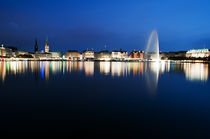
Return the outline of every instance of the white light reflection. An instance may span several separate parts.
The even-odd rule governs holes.
[[[0,77],[3,83],[5,81],[6,73],[6,66],[5,62],[0,62]]]
[[[184,65],[184,69],[185,75],[187,80],[194,81],[207,81],[208,79],[208,64],[200,63],[185,63]]]
[[[146,80],[146,83],[148,88],[150,92],[154,95],[157,89],[158,85],[159,78],[160,74],[165,72],[166,66],[167,64],[167,66],[169,65],[164,62],[166,61],[155,61],[153,62],[149,62],[147,63],[146,61],[145,65],[145,69],[144,71],[146,72],[144,72]]]
[[[108,75],[110,72],[110,62],[100,62],[100,73],[102,73],[106,75]]]
[[[157,89],[158,83],[159,78],[162,73],[170,72],[170,70],[175,71],[184,72],[187,80],[192,81],[208,81],[208,76],[209,68],[208,64],[200,63],[172,63],[163,61],[155,62],[98,62],[74,62],[68,61],[64,62],[58,61],[44,61],[40,62],[36,61],[13,61],[9,62],[1,61],[0,64],[0,79],[3,83],[8,75],[12,75],[14,76],[20,74],[35,73],[37,79],[41,77],[46,80],[49,80],[51,74],[55,74],[62,73],[62,75],[68,74],[74,72],[84,72],[86,76],[94,76],[94,72],[99,71],[95,68],[98,68],[101,74],[109,75],[109,74],[113,77],[141,76],[144,75],[148,87],[153,92]],[[99,64],[99,67],[94,65]]]
[[[114,76],[119,76],[117,77],[122,76],[122,73],[124,76],[125,72],[124,73],[125,70],[123,69],[127,67],[123,67],[125,66],[123,64],[125,63],[119,62],[112,62],[111,65],[111,75]]]
[[[93,76],[94,74],[94,62],[84,62],[84,67],[85,75],[88,76]]]

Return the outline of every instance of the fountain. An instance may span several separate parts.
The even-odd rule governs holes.
[[[147,60],[158,61],[160,60],[159,53],[159,43],[158,34],[156,30],[153,30],[149,38],[145,52],[145,57]]]
[[[147,63],[146,61],[146,70],[145,75],[147,83],[148,89],[149,87],[150,92],[154,94],[156,91],[158,84],[159,75],[160,67],[161,62],[160,64],[159,46],[159,43],[158,34],[156,30],[153,30],[148,40],[147,46],[145,52],[145,59],[150,61],[154,61],[156,62]]]

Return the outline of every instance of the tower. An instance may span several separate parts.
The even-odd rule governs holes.
[[[49,53],[49,49],[48,38],[46,39],[45,48],[45,53]]]
[[[35,41],[34,52],[36,53],[38,50],[37,38]]]

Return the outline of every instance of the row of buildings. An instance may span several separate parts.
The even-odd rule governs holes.
[[[210,57],[210,50],[208,49],[191,49],[193,50],[189,50],[186,54],[186,57],[203,58],[205,58]]]
[[[209,61],[210,55],[210,50],[208,49],[191,49],[193,50],[186,51],[170,52],[166,52],[160,53],[160,57],[163,59],[167,59],[165,60],[169,59],[169,60],[171,59],[174,60],[172,59],[177,60],[186,60],[184,59],[188,60],[193,59],[191,60],[196,59],[208,59]]]
[[[81,53],[77,51],[71,50],[69,51],[67,51],[65,55],[65,60],[94,60],[107,61],[114,60],[118,61],[131,60],[143,60],[144,58],[144,52],[142,51],[132,51],[129,55],[127,51],[123,51],[121,50],[117,51],[117,50],[110,52],[107,50],[98,52],[90,51],[86,50]]]
[[[45,43],[45,49],[40,51],[38,45],[37,40],[35,40],[34,52],[20,51],[17,48],[13,47],[5,47],[2,45],[0,49],[0,55],[1,59],[15,60],[15,59],[19,60],[23,59],[38,60],[75,60],[73,61],[80,60],[88,60],[86,61],[93,60],[99,60],[103,61],[116,60],[124,61],[125,60],[143,60],[144,56],[144,51],[132,51],[129,55],[127,51],[122,51],[121,48],[118,52],[117,50],[111,52],[107,50],[102,51],[98,52],[86,50],[81,53],[79,51],[75,50],[70,50],[63,54],[60,52],[56,52],[50,51],[49,43],[48,42],[48,38]]]
[[[48,38],[45,43],[45,47],[44,51],[39,51],[38,46],[37,40],[35,41],[34,52],[30,52],[18,50],[16,47],[5,47],[2,45],[1,44],[0,51],[0,57],[1,59],[14,60],[20,60],[24,59],[37,60],[62,60],[63,56],[61,52],[53,52],[49,50]]]
[[[3,44],[0,48],[0,58],[2,59],[15,60],[27,59],[32,60],[70,60],[74,61],[81,60],[85,60],[89,61],[93,60],[108,61],[112,60],[117,61],[138,61],[145,60],[146,57],[144,51],[133,51],[129,53],[120,49],[121,50],[116,50],[111,52],[107,50],[102,51],[98,52],[88,50],[84,51],[81,53],[78,51],[74,50],[70,50],[63,54],[60,52],[56,52],[50,51],[50,47],[48,41],[48,39],[46,39],[44,50],[40,51],[39,50],[37,40],[35,40],[34,52],[21,51],[14,47],[4,47]],[[160,59],[168,60],[173,59],[180,59],[201,58],[205,58],[210,57],[210,53],[209,49],[195,49],[187,51],[171,52],[161,52],[160,55]]]

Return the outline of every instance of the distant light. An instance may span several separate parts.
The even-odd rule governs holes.
[[[200,53],[205,52],[203,53],[208,52],[210,51],[207,49],[196,49],[198,50],[192,49],[194,50],[190,50],[186,53],[197,53],[202,52]]]

